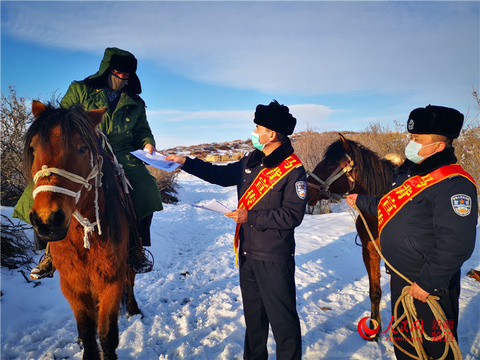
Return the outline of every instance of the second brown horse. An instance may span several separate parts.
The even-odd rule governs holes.
[[[343,135],[339,134],[340,138],[328,147],[322,160],[308,176],[307,181],[308,204],[314,206],[319,200],[326,199],[339,198],[343,195],[349,193],[365,194],[378,196],[382,196],[391,189],[391,185],[394,180],[395,172],[397,165],[386,159],[382,159],[372,151],[356,142],[351,140],[347,140]],[[382,294],[380,280],[381,276],[380,269],[380,259],[360,217],[357,217],[355,224],[362,246],[362,254],[369,280],[369,293],[371,304],[371,314],[370,318],[374,320],[381,326],[380,302]],[[375,239],[376,244],[380,247],[378,236],[378,223],[377,218],[365,213],[362,213]],[[378,340],[380,330],[370,340]]]

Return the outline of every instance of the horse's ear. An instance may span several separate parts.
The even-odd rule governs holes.
[[[340,133],[339,132],[339,136],[342,143],[342,145],[346,152],[349,153],[350,151],[350,146],[348,140]]]
[[[41,102],[37,100],[33,100],[32,103],[32,113],[35,119],[37,119],[40,115],[42,113],[46,110],[46,106]]]
[[[101,108],[103,109],[98,109],[87,111],[87,115],[92,122],[94,126],[97,126],[101,122],[103,117],[107,110],[107,108]]]

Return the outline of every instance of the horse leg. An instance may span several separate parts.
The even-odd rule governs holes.
[[[119,343],[118,316],[118,311],[117,314],[111,313],[107,316],[108,319],[103,320],[108,322],[108,329],[106,333],[101,334],[101,332],[99,329],[99,333],[100,343],[102,348],[103,354],[102,360],[114,360],[118,359],[116,353],[116,349]]]
[[[124,290],[123,297],[123,301],[126,306],[128,316],[133,316],[142,313],[138,306],[134,293],[134,286],[135,274],[129,267],[127,270],[127,275]]]
[[[357,231],[362,243],[362,255],[365,267],[366,268],[369,280],[369,293],[371,305],[371,314],[370,318],[378,322],[379,330],[375,336],[375,337],[370,340],[378,341],[379,335],[381,331],[381,321],[380,304],[382,293],[380,280],[381,276],[380,267],[380,261],[381,259],[374,246],[367,232],[363,223],[359,217],[356,223]],[[376,223],[368,225],[370,229],[374,230],[372,235],[376,237]],[[371,321],[370,326],[373,330],[375,326]],[[377,245],[380,247],[378,239],[375,239]]]
[[[372,340],[378,341],[379,335],[381,331],[381,321],[380,304],[382,293],[380,280],[381,276],[380,269],[380,257],[376,251],[372,243],[370,241],[366,248],[364,246],[362,253],[364,261],[367,271],[369,278],[369,290],[371,305],[371,314],[370,318],[378,322],[379,330],[376,335]],[[370,328],[374,328],[374,324],[371,324]]]
[[[98,333],[103,354],[102,360],[116,360],[117,356],[115,351],[119,343],[119,339],[118,320],[120,303],[123,290],[123,282],[117,282],[115,283],[107,284],[104,288],[99,298],[98,321]]]
[[[95,309],[93,299],[88,294],[82,294],[75,298],[71,296],[67,298],[73,311],[77,324],[78,337],[83,346],[84,351],[83,354],[83,360],[101,360],[98,344],[96,338],[96,331],[97,327],[96,320],[96,316],[94,310]]]
[[[98,344],[96,340],[96,324],[95,319],[90,316],[87,311],[79,311],[75,313],[75,317],[77,322],[77,327],[79,338],[82,344],[84,349],[83,356],[83,360],[101,360]]]

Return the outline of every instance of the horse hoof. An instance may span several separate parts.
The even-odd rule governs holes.
[[[145,318],[144,317],[140,309],[139,308],[132,310],[128,310],[127,313],[127,315],[129,318],[134,316],[137,315],[141,315],[141,319]]]

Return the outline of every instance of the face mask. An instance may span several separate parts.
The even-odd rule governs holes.
[[[437,142],[436,142],[422,146],[421,144],[417,143],[412,140],[410,140],[405,149],[405,152],[406,158],[413,162],[418,164],[426,158],[433,155],[433,154],[423,157],[419,155],[418,154],[418,153],[423,147],[433,145],[439,143]]]
[[[115,91],[119,91],[128,83],[128,79],[122,79],[110,73],[107,79],[107,83],[110,88]]]
[[[261,135],[270,133],[271,131],[268,132],[260,134],[253,132],[252,131],[251,137],[253,146],[257,149],[261,151],[264,149],[265,145],[267,145],[270,141],[265,144],[261,144],[259,140],[260,136]]]

